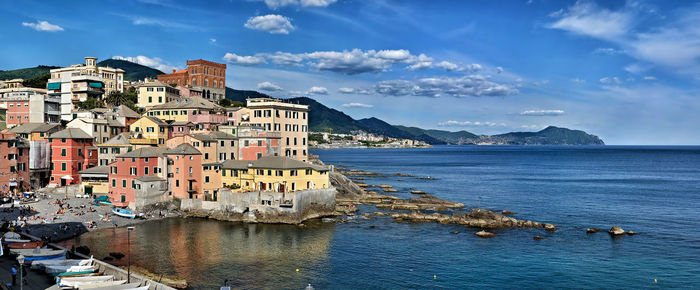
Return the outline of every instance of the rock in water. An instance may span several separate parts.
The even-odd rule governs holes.
[[[512,215],[516,213],[512,211],[502,210],[502,214],[505,215]]]
[[[627,235],[634,235],[637,233],[633,231],[627,231],[627,233],[626,231]]]
[[[595,233],[599,232],[600,228],[588,228],[586,229],[586,233],[592,234],[590,233]]]
[[[621,235],[625,234],[625,232],[621,227],[614,225],[608,232],[610,235],[615,236]]]
[[[452,232],[451,233],[456,235],[460,233],[458,231],[454,231]]]
[[[557,229],[555,225],[551,224],[544,224],[544,228],[548,231],[556,231]]]
[[[544,237],[539,235],[536,235],[532,238],[536,240],[540,240],[544,239]]]
[[[496,234],[482,230],[483,231],[476,232],[475,235],[482,238],[488,238],[495,237],[496,235]]]

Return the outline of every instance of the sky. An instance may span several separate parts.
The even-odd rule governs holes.
[[[356,118],[377,117],[393,124],[454,131],[465,130],[478,134],[494,134],[515,131],[537,131],[550,125],[582,130],[600,137],[608,144],[657,145],[688,145],[700,143],[700,3],[678,1],[567,1],[549,0],[493,1],[288,0],[176,1],[170,0],[40,1],[23,0],[0,6],[0,70],[47,65],[65,66],[83,62],[83,56],[126,59],[166,71],[185,68],[186,59],[201,59],[227,63],[226,84],[233,89],[256,90],[277,97],[307,96]]]

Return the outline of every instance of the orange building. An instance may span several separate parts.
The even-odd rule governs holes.
[[[202,97],[206,99],[216,101],[225,97],[225,90],[226,64],[213,62],[200,59],[198,60],[188,60],[186,69],[176,71],[174,70],[169,74],[158,75],[158,80],[167,84],[173,84],[177,86],[186,86],[202,92]]]
[[[7,127],[13,127],[17,125],[25,123],[29,123],[29,112],[30,114],[29,105],[29,98],[24,98],[18,97],[9,99],[3,101],[7,109],[6,116],[6,123]]]
[[[202,173],[202,167],[201,163],[202,153],[190,144],[183,143],[173,148],[169,149],[164,153],[170,160],[168,161],[169,167],[168,172],[172,177],[169,183],[171,193],[173,197],[183,199],[202,199],[202,189],[201,185]]]
[[[4,192],[18,190],[29,186],[29,145],[25,139],[21,138],[16,134],[5,130],[0,132],[0,189]]]
[[[93,146],[93,138],[89,135],[80,129],[74,128],[68,128],[53,134],[48,137],[51,148],[51,171],[50,184],[64,185],[80,183],[78,172],[94,166],[98,163],[98,155],[97,148]]]

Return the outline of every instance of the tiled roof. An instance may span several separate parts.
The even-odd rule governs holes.
[[[37,123],[23,123],[10,129],[11,132],[16,133],[24,133],[47,132],[59,126],[61,126],[57,124]]]
[[[188,143],[184,143],[172,148],[167,150],[164,154],[165,155],[201,155],[201,152],[194,147]]]
[[[68,128],[50,135],[48,138],[51,139],[65,138],[66,139],[93,139],[93,138],[82,130],[78,128]]]
[[[122,158],[120,157],[129,158],[145,158],[158,157],[162,156],[163,152],[166,151],[162,148],[158,147],[145,147],[137,149],[136,149],[118,156],[116,157]]]
[[[103,166],[98,166],[89,168],[81,171],[78,173],[83,174],[103,174],[107,175],[109,172],[109,166],[105,165],[101,165]]]

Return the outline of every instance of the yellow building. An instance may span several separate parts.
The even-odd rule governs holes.
[[[132,132],[132,137],[130,140],[131,144],[137,146],[141,145],[160,146],[165,146],[166,142],[170,134],[170,125],[157,118],[149,116],[144,116],[130,125],[130,132]]]
[[[320,166],[296,160],[291,158],[279,156],[266,156],[255,161],[229,160],[222,164],[221,177],[222,186],[228,187],[232,187],[241,191],[252,191],[259,190],[264,191],[291,192],[312,189],[330,188],[329,175],[329,168],[325,166]]]
[[[207,114],[214,112],[223,110],[220,106],[200,97],[180,97],[168,103],[151,107],[147,112],[146,115],[151,117],[155,117],[165,121],[169,121],[172,120],[178,122],[193,122],[189,118],[196,119],[196,115]]]
[[[137,88],[138,100],[137,106],[142,108],[149,109],[155,106],[168,103],[180,98],[178,89],[174,88],[169,85],[157,80],[147,79],[143,82],[139,83],[133,87]]]

